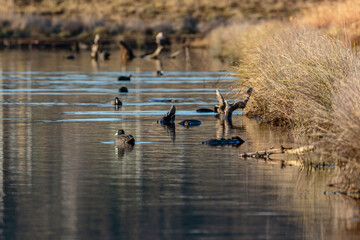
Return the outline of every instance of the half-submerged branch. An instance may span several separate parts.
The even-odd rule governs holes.
[[[248,153],[244,153],[240,154],[240,157],[245,158],[258,158],[269,159],[271,154],[302,154],[306,152],[312,151],[316,148],[315,147],[314,145],[308,145],[310,146],[305,146],[298,148],[294,149],[290,148],[286,148],[282,146],[279,148],[272,148],[261,151],[254,152]]]
[[[251,88],[250,87],[247,91],[247,95],[248,95],[245,100],[241,101],[236,101],[233,103],[228,103],[228,102],[217,89],[216,92],[216,97],[219,102],[219,104],[217,110],[219,114],[223,116],[223,118],[227,120],[231,120],[232,118],[232,113],[237,109],[243,109],[245,108],[248,101],[249,100],[253,89]]]
[[[244,140],[237,136],[236,136],[229,139],[223,139],[225,138],[217,139],[212,139],[202,142],[202,144],[213,145],[211,146],[226,145],[230,145],[239,146],[245,142]]]

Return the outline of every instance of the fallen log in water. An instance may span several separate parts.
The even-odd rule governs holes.
[[[244,143],[245,141],[240,138],[241,137],[236,136],[229,139],[223,139],[225,138],[217,139],[211,139],[201,143],[203,144],[212,145],[212,146],[225,145],[234,145],[238,146]]]
[[[315,147],[314,145],[308,145],[310,146],[306,146],[294,149],[290,148],[286,148],[282,146],[279,148],[272,148],[261,151],[254,152],[248,153],[244,153],[240,154],[240,157],[243,158],[258,158],[269,159],[270,155],[275,154],[302,154],[306,152],[312,151],[316,148]]]

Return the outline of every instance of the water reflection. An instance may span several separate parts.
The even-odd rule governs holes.
[[[275,146],[296,144],[287,134],[235,113],[232,122],[218,120],[211,114],[198,114],[195,109],[216,104],[215,88],[219,86],[226,90],[235,80],[218,71],[223,65],[217,61],[205,62],[209,57],[206,52],[191,56],[191,61],[198,64],[186,66],[181,58],[173,60],[176,64],[164,61],[165,77],[153,77],[154,63],[135,60],[126,65],[126,74],[137,75],[127,85],[131,90],[127,95],[121,95],[122,108],[116,112],[107,102],[119,95],[117,79],[119,63],[114,53],[114,58],[105,64],[100,63],[96,71],[91,65],[88,54],[80,53],[76,61],[65,61],[59,52],[27,51],[1,51],[0,56],[0,162],[0,232],[2,239],[221,239],[335,239],[356,238],[359,233],[359,203],[342,197],[323,194],[329,172],[312,172],[300,171],[295,167],[281,168],[263,161],[251,159],[245,160],[238,158],[239,152],[250,152]],[[153,99],[175,99],[182,100],[177,103],[177,122],[189,118],[199,119],[203,124],[193,129],[173,126],[161,126],[155,122],[169,109],[168,104],[149,101]],[[211,138],[229,138],[237,134],[247,142],[238,148],[228,146],[212,147],[200,143]],[[114,132],[118,129],[124,129],[135,137],[136,143],[133,149],[116,148],[114,141]],[[188,69],[196,72],[181,72]]]
[[[170,123],[166,124],[158,124],[161,125],[166,132],[167,135],[169,135],[172,142],[175,143],[176,138],[176,134],[175,123]]]
[[[219,139],[223,138],[226,139],[230,138],[234,136],[235,132],[245,132],[246,130],[244,125],[234,126],[233,123],[232,119],[226,120],[222,119],[224,118],[219,117],[218,119],[217,117],[217,126],[218,126],[216,134],[216,138]],[[237,131],[238,130],[240,131]]]

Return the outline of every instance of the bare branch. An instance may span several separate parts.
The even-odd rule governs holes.
[[[245,108],[248,101],[250,97],[252,92],[252,88],[249,88],[247,91],[248,96],[247,97],[245,100],[241,101],[237,101],[232,104],[228,103],[227,100],[226,101],[218,90],[216,90],[216,98],[218,99],[219,103],[219,107],[218,112],[223,115],[224,119],[226,119],[228,120],[232,118],[232,112],[239,108],[241,109]]]
[[[223,97],[219,91],[217,89],[216,92],[216,97],[219,102],[219,106],[218,111],[220,113],[224,113],[224,112],[226,105],[227,101],[225,104],[225,101]]]

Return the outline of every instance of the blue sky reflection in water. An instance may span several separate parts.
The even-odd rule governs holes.
[[[163,62],[165,77],[153,77],[154,62],[137,59],[125,66],[120,64],[120,52],[114,52],[109,62],[91,63],[88,51],[80,52],[74,61],[65,60],[66,51],[38,51],[2,50],[0,56],[0,158],[2,162],[0,170],[0,233],[1,239],[352,239],[359,235],[359,204],[340,196],[323,194],[330,172],[326,170],[309,173],[292,166],[281,169],[280,165],[253,159],[243,160],[237,157],[240,152],[259,150],[273,146],[297,146],[287,134],[242,116],[240,111],[234,115],[233,126],[220,122],[211,114],[196,113],[197,108],[206,107],[211,108],[216,102],[214,89],[220,89],[228,100],[235,96],[229,90],[235,78],[228,72],[224,72],[224,64],[211,58],[206,51],[193,51],[190,59],[180,58]],[[169,110],[171,103],[158,102],[162,100],[176,99],[177,116],[176,122],[186,119],[199,119],[203,124],[189,129],[177,124],[174,128],[159,125],[155,122]],[[237,135],[247,141],[239,147],[211,147],[200,143],[211,138],[231,137]],[[133,149],[118,148],[113,144],[115,131],[120,128],[135,136],[136,144]],[[124,105],[117,110],[108,103],[118,95]],[[117,76],[133,74],[134,78],[129,82],[117,82]],[[120,86],[129,87],[129,93],[117,93]]]

